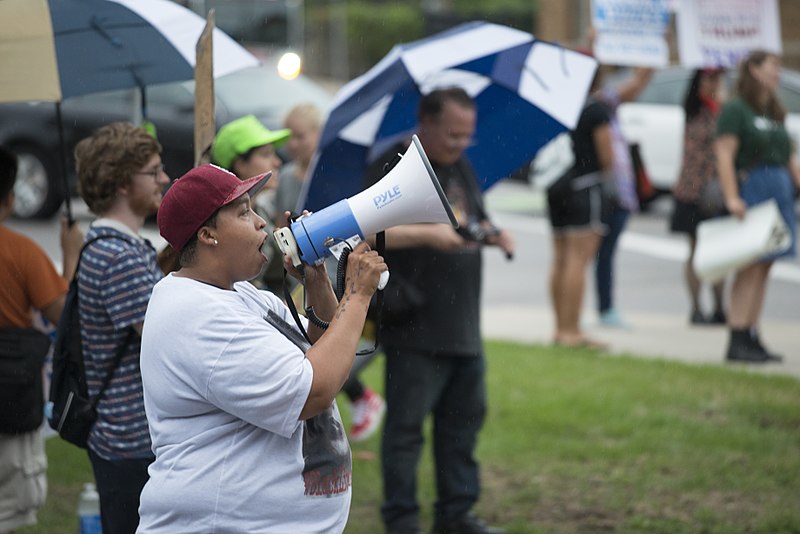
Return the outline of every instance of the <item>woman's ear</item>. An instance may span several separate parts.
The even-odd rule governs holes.
[[[213,229],[207,226],[203,226],[198,230],[197,234],[198,242],[203,244],[207,246],[215,246],[218,242]]]

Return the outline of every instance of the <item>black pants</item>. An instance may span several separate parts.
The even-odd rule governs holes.
[[[97,490],[100,498],[101,520],[104,534],[134,534],[139,524],[139,515],[138,511],[141,492],[149,477],[147,469],[153,458],[111,461],[105,460],[89,449],[89,457],[94,473]]]
[[[478,467],[474,454],[478,433],[485,417],[485,362],[482,353],[474,356],[436,355],[420,351],[401,350],[385,345],[386,360],[386,390],[387,410],[382,445],[382,464],[384,487],[383,519],[388,528],[414,527],[418,524],[419,508],[416,498],[418,464],[424,440],[423,427],[427,414],[433,413],[433,453],[435,464],[437,496],[435,515],[437,521],[445,521],[457,518],[468,512],[478,499],[480,489]]]

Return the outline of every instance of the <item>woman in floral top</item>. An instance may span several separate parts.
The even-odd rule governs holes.
[[[726,320],[722,305],[724,280],[713,285],[714,312],[707,317],[701,310],[701,282],[693,270],[692,265],[696,242],[696,230],[699,222],[724,212],[715,165],[716,160],[712,149],[717,117],[720,107],[719,99],[723,82],[722,69],[701,69],[696,71],[692,79],[684,102],[685,120],[683,158],[680,175],[673,191],[675,203],[671,221],[672,232],[687,234],[689,241],[689,255],[684,268],[686,282],[692,305],[690,320],[691,324],[725,324]],[[716,187],[718,202],[714,202],[710,193]]]

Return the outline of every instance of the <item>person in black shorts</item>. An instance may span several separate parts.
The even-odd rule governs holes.
[[[553,239],[553,259],[549,283],[551,299],[555,315],[554,344],[572,347],[606,348],[604,344],[589,338],[580,329],[580,317],[585,287],[586,269],[596,254],[608,222],[609,205],[604,194],[604,181],[608,181],[613,162],[610,127],[611,113],[606,104],[600,100],[590,97],[582,112],[576,127],[571,133],[575,161],[572,167],[549,187],[547,194],[548,207]],[[601,86],[602,75],[599,69],[589,91],[593,92]]]

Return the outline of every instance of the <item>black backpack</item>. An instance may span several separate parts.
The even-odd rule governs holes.
[[[90,400],[86,382],[79,315],[78,284],[80,265],[83,253],[87,246],[100,239],[124,239],[120,237],[107,235],[93,238],[85,243],[80,252],[74,278],[70,284],[56,332],[53,354],[52,372],[49,397],[50,410],[47,415],[49,424],[63,439],[82,448],[87,448],[88,436],[96,418],[96,405],[109,383],[131,339],[134,329],[130,329],[128,335],[117,351],[112,368],[106,376],[96,397]]]

